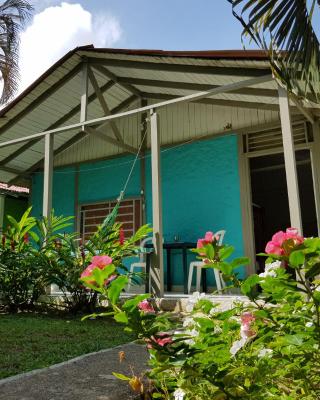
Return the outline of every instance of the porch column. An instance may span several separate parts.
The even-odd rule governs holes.
[[[52,207],[52,193],[53,171],[53,150],[54,138],[52,134],[48,133],[45,136],[45,145],[44,168],[44,175],[43,198],[43,216],[48,218],[50,215]]]
[[[289,205],[290,219],[291,226],[297,228],[300,234],[303,235],[300,204],[298,182],[295,156],[294,143],[291,120],[290,113],[290,106],[287,92],[283,87],[278,86],[280,114],[284,152],[284,156],[286,176]]]
[[[162,203],[161,180],[160,153],[160,133],[158,127],[158,118],[157,113],[152,110],[150,112],[151,140],[151,156],[152,178],[152,201],[153,223],[153,235],[154,253],[152,259],[150,274],[151,282],[151,290],[157,297],[163,297],[164,293],[164,277],[163,254],[163,238],[162,215]]]
[[[0,195],[0,235],[3,231],[4,217],[5,198],[5,195]]]

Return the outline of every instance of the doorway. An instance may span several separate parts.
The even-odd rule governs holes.
[[[249,162],[251,183],[252,207],[256,253],[264,252],[266,243],[269,241],[274,233],[280,230],[285,230],[290,224],[289,206],[287,192],[285,167],[284,162],[284,155],[280,153],[249,158]],[[304,237],[318,236],[314,190],[311,164],[310,149],[296,151],[296,159],[303,231]],[[257,256],[257,263],[256,268],[258,273],[264,269],[263,259]]]

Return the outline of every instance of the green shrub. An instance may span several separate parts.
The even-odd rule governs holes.
[[[311,400],[320,398],[320,238],[303,239],[292,227],[285,232],[277,232],[267,246],[266,271],[259,275],[252,275],[243,281],[238,278],[237,268],[250,262],[247,258],[232,259],[233,247],[224,245],[220,246],[216,237],[210,233],[200,240],[195,251],[208,267],[219,269],[228,285],[227,290],[236,287],[247,297],[247,301],[235,301],[232,307],[224,310],[215,303],[212,297],[197,293],[190,297],[186,315],[165,314],[157,310],[154,299],[148,295],[141,295],[128,300],[122,306],[118,302],[118,296],[125,284],[124,279],[116,279],[107,288],[103,281],[113,271],[109,265],[101,270],[96,268],[82,281],[105,295],[113,306],[114,318],[129,330],[133,330],[146,343],[150,356],[150,369],[145,376],[136,376],[133,371],[131,376],[115,374],[120,379],[127,380],[132,389],[144,399],[206,400],[251,399],[259,400],[272,399],[294,400],[299,399]]]

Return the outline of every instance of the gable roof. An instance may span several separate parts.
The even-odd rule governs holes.
[[[247,51],[241,50],[213,51],[177,51],[95,48],[91,45],[74,48],[59,60],[7,106],[0,111],[0,143],[50,129],[79,122],[80,114],[80,96],[82,88],[82,68],[83,60],[87,60],[93,66],[96,79],[102,93],[106,94],[109,108],[114,113],[130,108],[140,107],[141,98],[153,103],[163,99],[181,96],[252,77],[260,76],[270,73],[269,63],[265,52],[256,50]],[[43,139],[35,139],[29,142],[16,144],[9,147],[0,148],[0,181],[10,182],[19,176],[21,184],[26,184],[24,177],[41,166],[43,155]],[[277,112],[277,89],[275,81],[216,96],[206,103],[220,106],[247,109],[263,109]],[[54,143],[56,155],[66,152],[79,141],[84,139],[83,133],[75,130],[56,135]],[[104,115],[93,87],[89,84],[88,97],[88,119],[98,118]],[[111,143],[105,155],[116,155],[124,151]],[[130,143],[137,148],[139,137],[131,137]]]

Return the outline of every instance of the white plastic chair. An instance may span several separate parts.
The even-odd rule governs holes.
[[[201,275],[202,269],[205,265],[202,261],[194,261],[192,262],[191,262],[189,267],[188,282],[188,293],[191,293],[191,289],[193,274],[194,269],[196,269],[196,292],[200,292],[201,279],[202,273]],[[223,279],[220,271],[214,268],[213,269],[214,275],[217,287],[218,292],[221,294],[222,290],[226,285]],[[215,233],[215,235],[219,235],[219,239],[218,243],[220,246],[223,242],[223,241],[226,231],[224,230],[220,230]]]
[[[139,269],[143,271],[141,272],[146,272],[146,267],[145,256],[144,252],[146,243],[151,242],[152,242],[153,238],[152,237],[148,237],[141,241],[140,248],[141,252],[139,256],[139,262],[132,263],[130,267],[130,274],[134,273],[135,268],[136,269]],[[127,286],[127,291],[130,291],[131,286],[131,282],[130,280]]]

